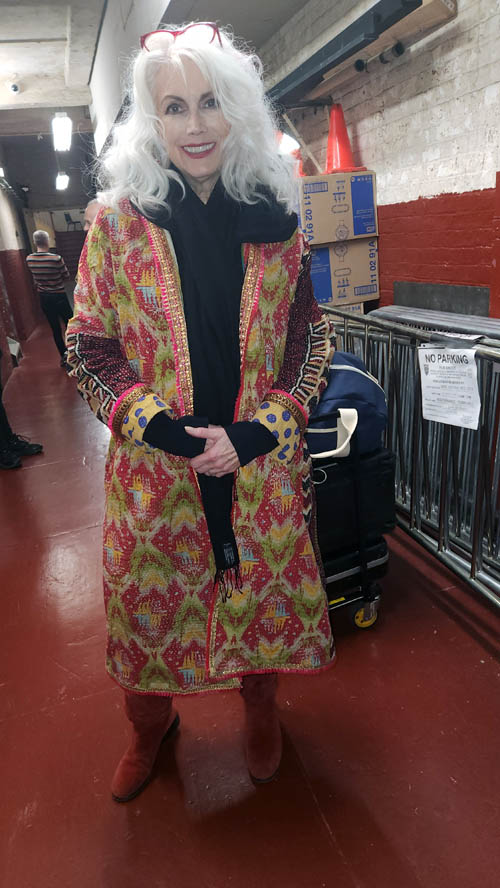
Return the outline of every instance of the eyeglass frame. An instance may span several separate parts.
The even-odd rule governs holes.
[[[209,42],[209,45],[213,43],[216,36],[218,38],[220,46],[223,46],[221,37],[218,25],[214,22],[192,22],[184,28],[176,30],[161,29],[146,33],[140,37],[140,48],[146,51],[152,51],[147,48],[146,44],[146,40],[156,34],[168,34],[172,36],[174,41],[179,36],[181,36],[190,29],[199,26],[207,26],[212,28],[213,32],[212,38]]]

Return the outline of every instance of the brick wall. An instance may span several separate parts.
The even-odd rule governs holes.
[[[494,187],[496,170],[500,169],[500,141],[498,137],[498,110],[500,103],[500,55],[498,51],[498,36],[500,32],[500,8],[497,0],[459,0],[457,17],[408,49],[404,55],[386,65],[371,63],[368,74],[361,73],[348,83],[332,89],[332,98],[342,104],[356,161],[377,172],[379,204],[392,203],[442,193],[469,191]],[[287,73],[373,3],[327,3],[323,0],[309,0],[298,14],[261,49],[270,85]],[[328,113],[320,110],[315,115],[311,110],[294,115],[294,121],[322,166],[325,162]],[[280,67],[284,45],[288,54],[288,62]],[[315,35],[321,25],[323,37]],[[353,7],[347,16],[346,6]]]
[[[259,50],[259,55],[264,64],[267,81],[270,87],[285,77],[322,47],[340,31],[352,24],[361,15],[374,6],[376,0],[333,0],[307,0],[299,11],[268,41]]]
[[[490,288],[490,316],[500,316],[500,295],[495,277],[494,250],[494,215],[496,189],[487,189],[480,191],[442,195],[432,198],[423,198],[406,203],[389,204],[379,207],[379,248],[381,305],[391,304],[393,300],[393,284],[395,280],[485,286]]]
[[[407,50],[403,56],[387,65],[372,63],[368,72],[332,91],[333,100],[342,104],[356,163],[376,171],[379,209],[382,301],[391,302],[393,280],[409,280],[491,286],[490,314],[500,315],[500,209],[493,209],[500,196],[496,187],[496,174],[500,167],[500,140],[498,136],[498,114],[500,103],[500,54],[497,47],[500,30],[500,8],[497,0],[459,0],[457,17]],[[300,12],[261,50],[271,86],[374,3],[328,3],[324,0],[309,0]],[[328,112],[320,110],[292,113],[291,118],[324,169],[328,128]],[[283,40],[288,54],[287,60],[280,45]]]

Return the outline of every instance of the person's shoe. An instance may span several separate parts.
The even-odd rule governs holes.
[[[14,434],[13,434],[9,441],[9,450],[21,456],[31,456],[39,454],[43,451],[43,445],[38,443],[31,443],[26,437]]]
[[[244,676],[242,683],[241,693],[245,704],[245,754],[248,769],[253,780],[258,783],[268,783],[277,775],[281,759],[282,751],[282,741],[281,728],[275,701],[277,686],[277,676],[273,674],[256,675]]]
[[[117,802],[127,802],[135,798],[146,788],[152,777],[154,766],[162,741],[173,735],[179,726],[180,720],[178,713],[172,708],[172,697],[156,697],[125,692],[125,707],[127,715],[133,726],[133,735],[129,747],[121,759],[115,772],[111,786],[112,799]]]
[[[22,466],[21,458],[18,454],[9,449],[0,449],[0,469],[9,469],[18,468]]]

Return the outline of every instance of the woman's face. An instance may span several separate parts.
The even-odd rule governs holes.
[[[189,179],[194,180],[194,185],[214,184],[219,176],[222,162],[222,149],[230,128],[215,99],[210,85],[199,69],[191,60],[185,59],[183,63],[184,71],[167,68],[158,75],[156,86],[156,109],[163,123],[163,136],[171,162]]]

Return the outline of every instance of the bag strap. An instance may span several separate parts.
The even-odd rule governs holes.
[[[356,409],[352,408],[338,408],[337,431],[337,441],[338,445],[336,449],[310,455],[315,459],[329,457],[345,457],[349,455],[350,451],[350,443],[358,423],[358,413]]]
[[[360,471],[361,465],[357,435],[354,435],[352,448],[353,460],[349,467],[353,484],[354,498],[354,506],[358,536],[358,548],[360,559],[360,573],[361,587],[365,597],[368,593],[370,584],[366,546],[364,519],[361,494],[361,484]]]

